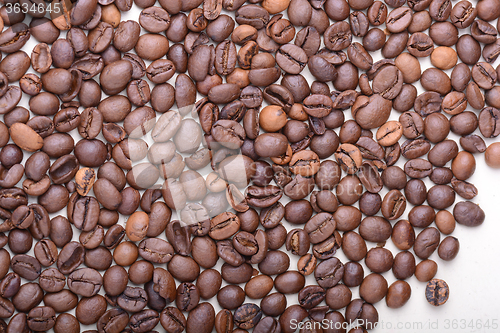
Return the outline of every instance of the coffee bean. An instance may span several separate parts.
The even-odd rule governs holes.
[[[426,298],[429,303],[435,306],[439,306],[444,304],[448,300],[449,294],[449,288],[447,284],[444,280],[437,279],[433,279],[427,283],[426,290],[425,295],[426,293]]]
[[[468,201],[464,201],[456,204],[454,209],[453,214],[455,218],[458,223],[463,224],[467,226],[476,226],[481,224],[484,220],[484,212],[478,205]]]
[[[406,208],[406,199],[399,190],[394,189],[389,192],[384,198],[382,204],[382,213],[384,217],[390,220],[399,218],[403,213]]]
[[[124,329],[127,325],[129,321],[128,314],[123,310],[118,308],[114,308],[107,311],[100,317],[97,323],[97,328],[102,330],[110,325],[118,330]]]
[[[77,294],[81,295],[85,297],[90,297],[96,294],[100,290],[102,283],[102,276],[96,270],[89,268],[84,268],[73,271],[68,277],[68,286],[70,290]]]
[[[335,229],[336,223],[331,214],[325,213],[321,213],[316,215],[306,223],[304,230],[308,233],[310,241],[314,244],[324,241]]]
[[[42,307],[37,307],[33,309],[28,313],[27,321],[29,329],[42,331],[44,330],[48,330],[54,327],[56,318],[54,309],[50,307],[46,306],[40,306]]]
[[[68,242],[63,248],[60,252],[57,260],[57,264],[59,271],[64,274],[69,274],[75,270],[83,261],[83,257],[85,251],[82,245],[76,242]]]
[[[432,173],[432,167],[431,163],[426,160],[422,159],[415,159],[408,161],[405,165],[404,169],[406,174],[411,177],[414,178],[424,178],[428,176]]]
[[[234,319],[236,326],[244,329],[248,329],[252,328],[256,326],[260,320],[262,313],[259,307],[254,304],[248,303],[244,304],[236,309],[234,315]]]
[[[133,312],[137,312],[142,310],[146,306],[147,302],[147,295],[144,289],[137,287],[127,287],[121,295],[117,299],[117,303],[122,309]]]
[[[168,333],[181,332],[184,330],[187,324],[186,318],[184,316],[181,311],[174,307],[166,307],[160,314],[160,322],[162,326]]]
[[[365,327],[370,327],[370,325],[373,325],[378,322],[378,313],[374,306],[368,303],[364,303],[362,299],[355,299],[350,302],[346,309],[346,321],[351,323],[357,319],[363,319]]]
[[[6,129],[0,139],[0,216],[4,222],[0,227],[0,244],[8,246],[14,257],[2,250],[0,293],[6,318],[16,310],[29,314],[13,316],[8,327],[32,330],[79,331],[79,323],[113,331],[150,331],[160,322],[167,332],[240,331],[292,332],[291,319],[301,321],[310,314],[306,325],[326,319],[340,323],[362,319],[365,325],[352,331],[360,332],[379,319],[373,304],[385,297],[387,306],[397,308],[407,303],[412,289],[402,280],[390,285],[379,274],[391,269],[399,281],[416,275],[418,280],[429,281],[436,274],[437,264],[426,259],[416,267],[410,247],[421,260],[429,257],[436,249],[443,260],[452,260],[459,251],[458,241],[450,236],[440,242],[439,232],[449,235],[458,223],[473,226],[483,223],[484,210],[468,201],[456,203],[453,214],[445,210],[453,204],[456,194],[470,201],[479,191],[467,179],[474,173],[476,161],[472,154],[485,151],[488,164],[496,166],[495,151],[473,132],[478,128],[484,137],[495,137],[499,90],[495,86],[499,73],[492,66],[499,49],[491,22],[499,15],[491,0],[484,0],[475,7],[465,0],[453,5],[446,0],[404,1],[337,0],[249,1],[208,0],[164,1],[157,7],[148,0],[136,3],[142,10],[138,22],[121,20],[121,11],[131,10],[131,0],[117,0],[115,5],[85,1],[64,10],[61,20],[33,19],[28,32],[23,13],[2,16],[8,28],[0,35],[7,55],[0,64],[0,96]],[[20,49],[32,34],[38,40],[30,57]],[[299,258],[296,271],[289,271],[290,257],[278,249],[284,246]],[[212,306],[198,301],[216,296],[222,310],[216,315]],[[413,205],[406,219],[392,226],[388,221],[402,217],[407,201]],[[400,252],[395,256],[381,245],[390,237]],[[418,57],[430,57],[433,67],[422,72]],[[23,92],[30,96],[30,110],[17,106]],[[298,294],[299,305],[287,306],[285,294]],[[288,231],[280,222],[283,218],[304,228]],[[315,80],[310,85],[301,73],[307,64]],[[458,152],[458,145],[447,137],[450,131],[458,135],[464,152]],[[314,273],[318,286],[305,286],[305,276]],[[363,259],[373,273],[364,278],[363,269],[356,261]],[[205,180],[198,172],[210,163],[213,171]],[[349,262],[344,265],[335,257],[341,247]],[[375,62],[370,52],[380,49],[385,59]],[[351,287],[360,286],[360,299],[352,300]],[[262,300],[261,306],[244,302],[245,296]],[[67,218],[48,216],[66,207]],[[419,95],[413,83],[419,80],[426,91]],[[428,189],[421,178],[428,176],[436,184]],[[154,144],[149,148],[144,137],[150,130]],[[470,35],[458,36],[458,30],[471,26]],[[351,108],[353,120],[345,121],[343,111]],[[76,128],[82,139],[76,142],[69,133]],[[396,165],[401,155],[408,159],[403,169]],[[224,262],[219,273],[213,269],[220,256]],[[75,316],[53,314],[76,308]],[[180,210],[179,220],[171,221],[172,209]],[[166,180],[161,189],[153,186],[160,176]],[[389,122],[392,107],[402,115]],[[389,38],[377,27],[386,22]],[[119,214],[129,217],[125,227],[119,221]],[[59,39],[59,30],[68,30],[67,39]],[[72,242],[74,223],[80,242]],[[21,277],[40,282],[21,285]],[[28,204],[28,195],[37,197],[38,204]],[[181,119],[190,112],[201,120]],[[222,9],[236,12],[234,18],[221,13]],[[368,251],[366,241],[381,243]],[[175,87],[166,82],[177,72]],[[291,201],[285,205],[279,202],[284,193]],[[34,153],[23,163],[23,150]],[[385,185],[390,190],[383,198],[379,193]],[[28,255],[35,237],[34,258]],[[363,37],[362,43],[352,42],[352,36]],[[38,74],[25,73],[30,64]],[[155,84],[152,92],[143,76]],[[22,189],[15,187],[25,173]],[[346,307],[345,318],[335,310]],[[96,295],[103,285],[107,296]],[[123,308],[106,311],[107,304]],[[126,286],[129,280],[144,288]],[[275,14],[288,9],[287,18]],[[157,238],[164,230],[168,241]],[[416,237],[414,227],[425,228]],[[467,104],[481,113],[466,111]],[[269,156],[273,165],[259,160]],[[335,154],[335,161],[320,161]],[[319,50],[323,34],[326,48]],[[177,307],[165,307],[175,299]],[[221,289],[222,279],[231,284]],[[58,268],[40,269],[56,263]],[[442,71],[454,68],[450,76]],[[156,124],[156,112],[163,113]],[[245,290],[234,284],[246,283]],[[326,84],[332,80],[334,91]]]
[[[436,228],[432,227],[428,227],[421,232],[420,233],[415,240],[415,244],[414,247],[415,253],[419,258],[423,259],[427,259],[437,248],[439,244],[440,236],[439,232]]]
[[[399,253],[394,257],[394,261],[392,269],[393,273],[397,278],[402,280],[406,279],[410,277],[414,274],[416,269],[414,255],[407,251],[404,251]]]
[[[19,291],[21,283],[21,279],[19,275],[15,273],[8,273],[4,278],[0,284],[0,295],[5,298],[10,298],[14,296]]]
[[[391,308],[398,308],[404,306],[407,302],[411,296],[411,287],[407,282],[403,281],[396,281],[389,287],[386,299],[387,306]]]
[[[434,278],[435,275],[437,271],[437,265],[434,261],[427,259],[419,263],[416,267],[415,275],[419,281],[424,282],[426,282]]]
[[[207,333],[211,332],[214,326],[215,322],[215,311],[210,303],[200,303],[197,307],[190,312],[187,319],[186,330],[188,332],[200,332]]]

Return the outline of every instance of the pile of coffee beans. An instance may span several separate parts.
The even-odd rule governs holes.
[[[452,235],[457,223],[469,228],[483,224],[485,213],[473,200],[479,190],[467,180],[475,173],[477,155],[484,153],[487,165],[500,168],[500,142],[487,146],[483,139],[500,135],[500,67],[492,67],[500,53],[500,0],[158,0],[128,0],[26,1],[4,0],[0,9],[0,316],[0,332],[118,332],[218,333],[365,332],[378,324],[376,304],[384,300],[389,308],[401,308],[411,297],[410,276],[428,284],[424,295],[432,306],[444,305],[450,293],[447,282],[436,278],[438,264],[431,258],[450,261],[459,254],[459,240]],[[386,278],[390,270],[397,280],[389,285]],[[385,247],[390,238],[398,254]],[[433,67],[421,70],[427,60]]]

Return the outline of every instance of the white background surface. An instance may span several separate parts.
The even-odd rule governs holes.
[[[496,329],[492,328],[493,320],[500,326],[500,308],[499,265],[500,249],[498,239],[500,232],[500,203],[498,193],[498,185],[500,181],[500,170],[493,170],[486,166],[483,154],[475,155],[477,164],[476,172],[469,180],[478,188],[479,194],[473,201],[481,205],[486,214],[486,221],[480,226],[472,229],[458,224],[452,235],[460,240],[460,252],[456,259],[450,262],[442,262],[435,252],[430,258],[436,261],[439,267],[436,277],[447,281],[450,287],[450,300],[444,305],[437,308],[430,305],[425,299],[425,283],[421,283],[414,277],[407,280],[412,288],[412,297],[405,307],[396,310],[387,308],[384,300],[374,305],[379,312],[380,324],[385,326],[371,331],[376,333],[403,332],[430,332],[500,332],[500,327]],[[122,20],[138,20],[140,9],[135,6],[128,12],[122,13]],[[29,56],[36,42],[33,36],[23,49]],[[290,270],[295,270],[298,257],[290,254],[291,260]],[[383,274],[390,284],[396,280],[391,271]],[[431,65],[429,59],[419,58],[423,70]],[[288,305],[297,304],[297,295],[288,295]],[[302,73],[311,83],[314,79],[306,68]],[[389,239],[387,246],[396,256],[397,250]],[[306,278],[306,285],[316,284],[313,275]],[[25,94],[20,104],[28,108],[28,99]],[[221,309],[214,297],[211,301],[217,312]],[[390,119],[397,120],[400,114],[394,110]],[[379,50],[373,56],[375,61],[382,58]],[[347,262],[340,250],[337,255],[342,262]],[[81,139],[77,132],[72,131],[75,141]],[[430,180],[424,179],[428,189],[433,185]],[[295,227],[283,221],[284,226],[289,230]],[[74,228],[74,240],[78,240],[79,232]],[[349,110],[345,111],[346,120],[352,118]],[[353,288],[353,299],[358,297],[357,288]],[[470,28],[460,30],[460,34],[470,33]],[[409,204],[402,218],[406,218],[411,206]],[[398,164],[401,168],[406,160],[402,157]],[[419,94],[423,92],[421,85],[416,83]],[[459,137],[451,133],[449,137],[457,141]],[[499,139],[486,139],[487,145]],[[122,216],[119,223],[125,225],[126,219]],[[175,76],[167,82],[174,85]],[[368,248],[375,247],[375,243],[368,243]],[[164,331],[159,324],[155,330]],[[370,274],[363,262],[365,269],[365,275]],[[53,215],[66,214],[64,210]],[[488,320],[491,328],[484,327]],[[36,198],[30,198],[30,202],[36,202]],[[361,37],[352,40],[361,42]],[[230,15],[234,17],[234,13],[223,12]],[[452,326],[454,319],[458,326]],[[92,327],[82,327],[82,331]],[[216,267],[220,268],[222,259]],[[381,196],[388,191],[384,189]],[[29,24],[28,17],[24,22]],[[498,66],[499,60],[493,66]],[[28,72],[34,72],[31,67]],[[462,200],[457,195],[457,201]],[[28,254],[33,255],[33,249]],[[334,89],[330,82],[330,89]],[[246,302],[253,302],[247,298]],[[480,135],[478,129],[475,133]],[[61,34],[61,39],[66,34]],[[160,238],[165,238],[163,233]],[[474,326],[469,326],[472,321]],[[478,328],[480,323],[483,328]],[[469,106],[467,110],[473,110]],[[447,73],[452,74],[450,69]],[[453,4],[459,2],[454,0]],[[470,1],[475,4],[475,0]]]

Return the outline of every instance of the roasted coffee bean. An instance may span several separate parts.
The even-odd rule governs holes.
[[[58,251],[56,245],[50,240],[45,239],[40,241],[35,245],[34,250],[35,257],[37,258],[41,265],[46,267],[50,266],[56,262],[58,255]]]
[[[438,248],[438,254],[440,258],[446,261],[453,260],[456,256],[458,254],[459,248],[459,242],[457,238],[450,236],[448,236],[442,241]]]
[[[82,245],[76,242],[68,242],[63,248],[60,252],[57,261],[57,265],[59,270],[64,274],[69,274],[72,272],[83,262],[85,250]]]
[[[457,144],[453,141],[449,140],[445,140],[436,144],[429,152],[428,159],[433,165],[438,167],[442,167],[448,162],[456,157],[458,153],[458,148]]]
[[[315,216],[306,223],[304,229],[309,236],[310,241],[314,244],[321,242],[331,235],[331,233],[335,230],[336,224],[335,220],[334,220],[332,215],[327,213],[320,213]]]
[[[481,132],[485,137],[489,138],[498,136],[499,133],[497,129],[498,115],[500,113],[498,109],[491,107],[487,107],[480,112],[478,120],[479,120],[479,128]]]
[[[361,236],[355,232],[349,231],[343,235],[342,249],[347,258],[354,261],[358,261],[364,258],[367,252],[367,248],[365,242]]]
[[[400,191],[395,189],[389,192],[384,198],[382,204],[381,210],[384,217],[390,220],[396,219],[400,217],[403,213],[406,208],[406,199]]]
[[[181,332],[185,329],[187,322],[185,317],[180,310],[174,307],[166,307],[160,314],[160,322],[163,328],[169,333]]]
[[[21,283],[21,279],[19,275],[16,273],[10,272],[12,273],[7,274],[0,283],[0,295],[5,298],[10,298],[14,296],[19,291]]]
[[[383,276],[376,273],[372,273],[364,278],[364,279],[360,286],[360,295],[364,300],[373,304],[378,302],[386,296],[388,290],[388,286],[387,282]]]
[[[84,268],[73,271],[68,277],[68,281],[67,281],[69,289],[75,293],[81,295],[85,297],[90,297],[95,295],[100,289],[102,285],[102,277],[99,272],[93,269],[89,268]]]
[[[127,325],[129,321],[129,317],[126,311],[119,308],[115,308],[107,311],[100,317],[97,323],[97,329],[103,330],[107,327],[112,327],[119,331],[124,329]]]
[[[20,288],[16,295],[12,297],[12,303],[18,311],[29,312],[33,308],[37,306],[44,298],[43,291],[38,284],[34,283],[24,283]],[[68,291],[70,294],[72,293]]]
[[[255,327],[260,320],[262,313],[261,309],[255,304],[248,303],[244,304],[236,309],[234,315],[234,319],[236,326],[245,329],[249,329]]]
[[[30,281],[35,280],[40,275],[41,271],[41,266],[38,260],[31,256],[23,254],[19,254],[12,257],[11,262],[11,267],[14,272],[18,274],[22,277]]]
[[[324,241],[313,246],[313,253],[316,258],[324,260],[324,259],[328,259],[334,256],[337,250],[341,247],[342,243],[342,238],[339,233],[335,231],[332,236],[329,237]]]
[[[241,305],[244,301],[245,297],[245,293],[241,287],[232,285],[229,285],[224,287],[218,292],[217,296],[217,300],[221,306],[225,308],[230,310],[235,309]]]
[[[355,299],[350,302],[346,309],[346,321],[351,323],[357,319],[363,319],[365,327],[370,327],[370,325],[373,325],[378,322],[378,313],[374,306],[368,303],[364,303],[362,299]]]
[[[427,301],[431,304],[435,306],[439,306],[444,304],[448,300],[449,294],[449,288],[446,282],[442,280],[438,279],[433,279],[428,282],[426,288],[425,292]]]
[[[452,205],[455,199],[455,193],[451,187],[447,185],[436,185],[429,189],[428,193],[427,198],[429,205],[437,209],[444,209]]]
[[[411,160],[406,163],[404,168],[405,172],[409,177],[414,178],[424,178],[428,176],[432,173],[432,167],[431,163],[426,160],[422,159],[415,159]]]
[[[444,211],[439,211],[436,215],[436,220],[435,218],[436,225],[440,231],[444,234],[448,235],[448,234],[452,233],[455,228],[456,224],[456,222],[453,216],[449,211],[446,211],[442,210]]]
[[[216,240],[225,239],[230,237],[236,233],[239,228],[240,224],[239,218],[235,215],[229,212],[227,212],[214,217],[211,221],[211,228],[209,232],[210,236]]]
[[[292,332],[291,319],[311,324],[326,319],[341,323],[362,319],[365,324],[351,331],[360,332],[379,319],[372,304],[385,297],[389,308],[404,306],[412,292],[404,280],[389,285],[379,274],[391,269],[400,281],[414,275],[426,282],[435,276],[438,265],[426,259],[416,267],[410,248],[423,260],[437,250],[441,259],[452,260],[459,251],[458,241],[450,236],[440,242],[439,232],[449,235],[458,223],[473,227],[485,221],[484,210],[470,201],[459,202],[448,212],[457,194],[469,201],[479,192],[467,179],[474,173],[476,161],[472,154],[486,151],[487,165],[498,166],[495,144],[490,148],[473,132],[478,128],[484,137],[496,137],[500,90],[495,85],[500,72],[491,66],[499,53],[495,27],[489,23],[499,16],[495,0],[484,0],[475,6],[467,1],[420,0],[402,1],[343,0],[242,1],[217,0],[161,1],[158,7],[149,0],[136,1],[142,9],[138,22],[121,20],[120,12],[132,9],[131,0],[80,2],[55,21],[37,16],[28,27],[22,22],[25,14],[1,15],[8,28],[0,36],[7,56],[0,64],[0,95],[5,124],[0,139],[0,211],[1,223],[0,246],[8,245],[14,257],[0,250],[5,262],[0,271],[4,317],[11,317],[15,309],[29,314],[13,316],[7,330],[79,331],[79,326],[96,324],[98,331],[152,331],[159,322],[167,332],[244,332],[255,327],[255,332]],[[32,33],[38,43],[29,57],[21,50]],[[288,271],[291,257],[278,249],[284,246],[299,258],[296,271]],[[212,306],[198,301],[216,296],[223,310],[216,315]],[[394,257],[383,245],[389,237],[401,252]],[[204,181],[196,171],[210,164],[214,171]],[[24,92],[30,95],[30,110],[17,106]],[[417,57],[430,57],[433,67],[423,71]],[[462,153],[454,141],[446,139],[450,130],[461,137]],[[298,293],[299,305],[287,306],[287,293]],[[307,64],[315,80],[310,85],[301,73]],[[413,205],[406,219],[391,225],[406,210],[406,200]],[[350,262],[344,266],[335,256],[340,247]],[[305,286],[305,276],[314,273],[318,286]],[[363,259],[373,273],[364,278],[363,268],[355,262]],[[281,219],[304,227],[287,232]],[[385,59],[375,63],[370,52],[380,49]],[[360,299],[352,300],[351,287],[360,286]],[[48,216],[66,207],[68,218]],[[262,300],[261,306],[244,302],[245,296]],[[220,273],[212,269],[220,256],[224,262]],[[76,128],[83,139],[75,142],[69,133]],[[21,284],[20,278],[38,279],[40,284]],[[414,82],[420,80],[426,92],[418,95]],[[402,154],[408,160],[403,169],[395,165]],[[392,108],[402,113],[398,120],[389,120]],[[154,143],[150,148],[141,137],[150,133]],[[163,188],[153,187],[160,175],[166,180]],[[72,223],[79,231],[79,243],[73,241]],[[343,111],[351,108],[353,120],[345,121]],[[130,216],[125,228],[119,221],[119,214]],[[422,179],[428,176],[436,184],[428,189]],[[180,210],[179,220],[171,221],[172,209]],[[77,307],[75,315],[54,315]],[[190,112],[201,120],[181,120]],[[386,22],[389,38],[377,27]],[[458,35],[459,30],[470,26],[470,35]],[[59,30],[69,30],[66,39],[59,39]],[[28,195],[38,198],[38,204],[28,204]],[[380,244],[368,252],[366,241]],[[166,82],[177,72],[175,87]],[[34,153],[23,163],[23,150]],[[280,201],[284,193],[291,201],[284,206]],[[126,286],[129,280],[135,284],[144,284],[144,288]],[[26,175],[22,190],[14,186]],[[35,238],[34,257],[27,255]],[[234,19],[220,10],[236,11]],[[144,76],[156,85],[151,92]],[[40,76],[26,72],[30,64]],[[385,185],[390,191],[383,197],[379,193]],[[352,42],[352,36],[363,37],[362,43]],[[103,285],[107,296],[96,295]],[[107,304],[123,308],[106,311]],[[157,238],[164,230],[168,241]],[[466,111],[467,104],[481,113]],[[346,307],[345,318],[336,310]],[[258,159],[270,157],[273,165]],[[319,50],[322,35],[326,48]],[[147,171],[146,183],[138,180]],[[168,271],[153,264],[167,264]],[[165,307],[175,299],[177,307]],[[156,124],[155,112],[163,113]],[[222,279],[231,284],[221,289]],[[415,237],[415,228],[425,228]],[[40,269],[57,263],[57,268]],[[442,71],[454,68],[450,76]],[[335,160],[321,161],[335,154]],[[110,96],[101,101],[101,92]],[[197,101],[197,91],[205,97]],[[105,142],[97,138],[102,131]]]
[[[137,312],[142,310],[147,304],[147,299],[148,301],[147,295],[144,289],[136,287],[127,287],[123,293],[117,298],[117,304],[123,309],[127,310],[131,312]]]
[[[187,319],[186,330],[188,332],[196,332],[207,333],[211,332],[214,326],[215,322],[215,311],[213,307],[210,303],[200,303],[197,307],[190,312]]]
[[[359,232],[362,237],[366,240],[379,243],[383,242],[388,239],[391,235],[392,231],[392,227],[386,219],[379,217],[376,216],[372,217],[367,217],[361,222]]]
[[[344,273],[344,268],[342,263],[336,258],[331,258],[322,262],[317,266],[314,274],[317,282],[321,287],[326,288],[330,288],[334,286],[341,280]]]
[[[419,234],[415,240],[414,251],[417,256],[422,259],[426,259],[437,249],[440,240],[440,236],[439,232],[436,228],[432,227],[428,227],[421,232]]]
[[[352,39],[352,35],[351,30],[348,23],[341,21],[331,25],[325,32],[324,35],[325,46],[330,50],[335,51],[340,51],[348,47]]]
[[[416,268],[415,263],[415,259],[412,253],[407,251],[404,251],[399,253],[395,256],[393,265],[392,270],[394,275],[399,279],[403,280],[408,278],[412,276],[415,272]]]
[[[264,28],[269,21],[269,13],[261,7],[256,5],[248,5],[240,7],[235,14],[236,22],[239,24],[248,24],[255,27],[256,29],[260,29]]]
[[[467,226],[475,226],[479,225],[483,222],[485,217],[484,212],[478,205],[469,201],[464,201],[456,204],[453,210],[453,214],[457,223],[463,224]]]
[[[373,248],[369,250],[367,254],[365,259],[365,263],[370,270],[377,273],[382,273],[392,268],[393,262],[393,256],[391,252],[385,248],[377,247],[378,248]]]
[[[195,308],[198,304],[200,296],[199,295],[198,289],[193,283],[185,282],[180,284],[177,290],[176,307],[182,311],[190,311]]]
[[[412,10],[404,7],[400,7],[395,9],[390,12],[386,19],[386,23],[388,30],[392,33],[398,33],[404,31],[410,24],[412,20]]]
[[[31,310],[28,315],[27,319],[28,327],[33,330],[42,331],[51,329],[55,324],[56,318],[54,309],[50,307],[46,306],[40,306],[42,307],[37,307]]]
[[[390,285],[388,291],[386,298],[386,303],[388,307],[393,308],[398,308],[404,306],[407,302],[411,296],[411,287],[407,282],[403,281],[397,281]]]

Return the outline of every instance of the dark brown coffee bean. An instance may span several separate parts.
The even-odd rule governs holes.
[[[129,326],[133,331],[147,331],[153,329],[159,323],[160,319],[158,312],[151,309],[147,309],[134,314],[130,317]]]
[[[454,203],[455,197],[455,193],[451,187],[446,185],[436,185],[429,189],[427,199],[429,205],[437,209],[444,209],[450,206]]]
[[[84,258],[85,250],[81,244],[76,242],[68,242],[63,248],[60,252],[57,260],[57,264],[59,271],[64,274],[69,274],[75,270],[83,262]]]
[[[360,286],[360,295],[364,300],[373,304],[378,302],[386,296],[388,288],[388,283],[382,275],[376,273],[372,273],[364,278],[364,279]]]
[[[484,211],[476,204],[469,201],[464,201],[456,204],[453,211],[453,215],[458,223],[463,224],[467,226],[476,226],[482,224],[484,220],[485,216]]]
[[[42,306],[31,309],[28,315],[27,318],[28,327],[33,330],[42,331],[51,329],[55,324],[56,318],[54,309],[50,307],[46,306]]]
[[[394,263],[392,269],[394,275],[399,279],[404,280],[414,275],[416,268],[415,259],[412,253],[407,251],[404,251],[397,254],[394,259]]]
[[[171,260],[173,255],[174,251],[173,247],[167,242],[160,239],[151,238],[147,238],[139,243],[139,254],[145,259],[153,263],[166,263]]]
[[[416,206],[409,212],[408,219],[411,224],[415,227],[424,228],[429,226],[433,222],[435,218],[435,213],[433,208],[425,205],[419,205],[421,206]],[[436,199],[432,195],[431,197],[431,202]],[[443,186],[445,185],[440,185]]]
[[[392,227],[388,221],[381,217],[373,216],[375,217],[366,217],[361,223],[359,227],[359,233],[365,240],[378,243],[381,243],[385,241],[391,236],[392,232]]]
[[[459,242],[457,238],[450,236],[448,236],[442,241],[438,248],[438,254],[440,258],[446,261],[448,261],[452,260],[457,256],[459,249]]]
[[[69,289],[75,293],[81,295],[85,297],[90,297],[95,295],[100,289],[102,285],[102,277],[99,272],[91,268],[83,268],[73,271],[68,277],[68,281],[67,281]]]
[[[0,35],[0,44],[3,46],[0,46],[0,51],[8,53],[13,53],[19,50],[26,43],[30,36],[29,28],[26,24],[22,23],[16,23],[7,29],[3,31]]]
[[[394,189],[389,192],[384,198],[382,204],[382,208],[381,208],[383,216],[388,219],[391,220],[399,218],[403,213],[406,208],[406,200],[402,193],[398,190]]]
[[[214,326],[215,320],[215,312],[212,305],[209,303],[200,303],[197,307],[190,312],[187,319],[186,332],[196,332],[207,333],[211,332]]]
[[[365,263],[370,270],[376,273],[382,273],[392,268],[393,262],[393,256],[391,252],[387,249],[379,247],[373,248],[369,250],[367,254],[365,259]]]
[[[378,313],[374,306],[368,303],[364,303],[361,299],[352,300],[346,309],[346,321],[350,323],[354,322],[357,319],[362,319],[365,327],[373,327],[378,321]]]
[[[404,306],[407,302],[411,296],[411,287],[407,282],[403,281],[396,281],[389,287],[388,292],[386,298],[386,303],[388,307],[393,308],[398,308]]]
[[[174,307],[166,307],[160,314],[160,322],[162,326],[168,333],[172,333],[181,332],[185,329],[187,322],[185,317],[180,310]]]
[[[246,24],[253,26],[257,29],[261,29],[265,27],[269,21],[269,13],[261,7],[256,5],[250,4],[252,5],[246,5],[241,7],[237,10],[235,14],[236,22],[241,25]]]
[[[404,31],[410,24],[412,20],[413,15],[412,14],[412,10],[404,7],[400,7],[395,9],[390,12],[386,19],[386,23],[388,30],[392,33],[398,33]]]
[[[105,312],[99,319],[97,323],[97,328],[103,331],[105,327],[113,327],[116,331],[120,331],[124,329],[127,325],[129,321],[129,317],[126,311],[119,308],[114,308]]]
[[[453,178],[451,182],[451,184],[455,192],[463,198],[469,200],[470,200],[475,197],[478,193],[477,189],[473,184]]]
[[[419,258],[423,259],[427,259],[437,248],[440,240],[440,236],[439,232],[436,228],[432,227],[428,227],[421,232],[420,233],[415,240],[415,244],[414,247],[415,253]]]
[[[255,304],[248,303],[244,304],[236,309],[234,315],[234,319],[236,326],[237,326],[243,329],[249,329],[255,327],[260,320],[262,313],[261,309]]]
[[[193,283],[185,282],[180,284],[177,290],[176,307],[182,311],[190,311],[195,308],[198,304],[200,298],[199,294],[198,289]]]
[[[35,280],[40,275],[41,271],[41,266],[38,260],[31,256],[23,254],[19,254],[12,257],[11,262],[11,267],[14,272],[18,274],[22,277],[30,281]]]
[[[324,241],[335,229],[336,223],[331,214],[325,213],[320,213],[307,222],[304,230],[308,233],[310,241],[314,244]]]
[[[324,35],[325,46],[330,50],[335,51],[340,51],[348,47],[351,42],[352,36],[351,30],[348,23],[341,21],[331,25],[325,32]]]
[[[428,176],[432,173],[432,167],[431,163],[426,160],[418,158],[419,159],[414,159],[407,162],[405,164],[404,170],[407,175],[412,178],[424,178]]]
[[[497,137],[500,132],[497,128],[497,119],[500,112],[498,109],[491,107],[487,107],[480,112],[478,120],[479,120],[479,128],[484,137]]]
[[[137,287],[127,287],[123,293],[117,298],[117,304],[123,309],[132,312],[137,312],[142,310],[147,304],[147,295],[144,289]]]
[[[50,240],[45,239],[36,243],[34,249],[34,253],[40,264],[46,267],[50,266],[56,262],[58,255],[58,251],[56,245]]]
[[[20,276],[16,273],[10,272],[12,273],[7,274],[0,283],[0,295],[4,298],[10,298],[14,296],[19,291],[21,284],[21,280]]]
[[[408,201],[409,202],[414,205],[421,205],[426,200],[427,196],[427,190],[425,184],[422,180],[418,179],[413,179],[409,181],[408,182],[405,187],[405,195]]]
[[[364,258],[367,252],[366,243],[360,235],[353,231],[349,231],[343,235],[342,249],[348,259],[355,261],[358,261]]]

